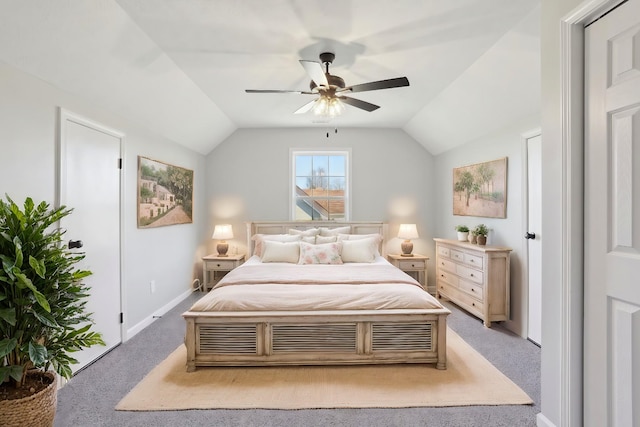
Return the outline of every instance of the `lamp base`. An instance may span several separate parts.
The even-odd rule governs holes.
[[[401,256],[408,257],[409,257],[413,256],[412,252],[413,248],[413,243],[408,240],[403,241],[401,244],[402,253]]]
[[[218,257],[225,257],[229,256],[227,254],[229,246],[228,243],[218,243],[217,246]]]

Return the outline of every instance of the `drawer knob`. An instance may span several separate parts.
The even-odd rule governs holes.
[[[471,303],[473,304],[471,305],[475,307],[475,303]]]
[[[413,264],[410,266],[413,268],[415,268],[415,265]]]
[[[472,273],[470,273],[470,277],[474,277],[474,274]]]
[[[475,292],[475,289],[473,288],[470,289],[472,290],[470,291]]]
[[[220,267],[222,265],[218,264],[217,263],[217,267]]]
[[[472,258],[470,261],[471,262],[473,262],[471,263],[475,262]]]

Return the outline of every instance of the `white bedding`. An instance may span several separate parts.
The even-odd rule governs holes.
[[[190,311],[299,311],[402,309],[427,309],[442,308],[441,304],[421,287],[419,283],[380,256],[372,263],[347,263],[340,265],[302,265],[287,263],[261,263],[258,256],[253,256],[245,263],[227,274],[211,291],[192,306]]]

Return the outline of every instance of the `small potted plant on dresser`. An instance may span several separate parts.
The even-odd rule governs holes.
[[[476,236],[476,240],[478,245],[486,245],[486,242],[488,233],[488,229],[486,225],[484,224],[480,224],[475,227],[474,232]]]
[[[100,334],[91,330],[92,324],[90,316],[84,309],[90,288],[82,282],[91,272],[75,268],[75,264],[84,258],[84,254],[70,252],[62,240],[65,231],[58,228],[58,221],[72,212],[65,207],[50,209],[46,202],[35,205],[31,198],[26,199],[23,209],[7,197],[8,202],[0,201],[0,319],[0,415],[0,423],[4,426],[53,426],[57,397],[57,374],[69,379],[72,373],[71,365],[77,361],[68,354],[97,344],[104,344]]]
[[[457,236],[459,241],[467,241],[469,232],[469,228],[465,225],[458,225],[456,226]]]

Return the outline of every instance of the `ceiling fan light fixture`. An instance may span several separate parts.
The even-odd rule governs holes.
[[[345,108],[344,104],[339,99],[335,97],[331,97],[321,96],[315,104],[313,108],[314,114],[320,116],[335,117],[340,115],[344,112]]]

